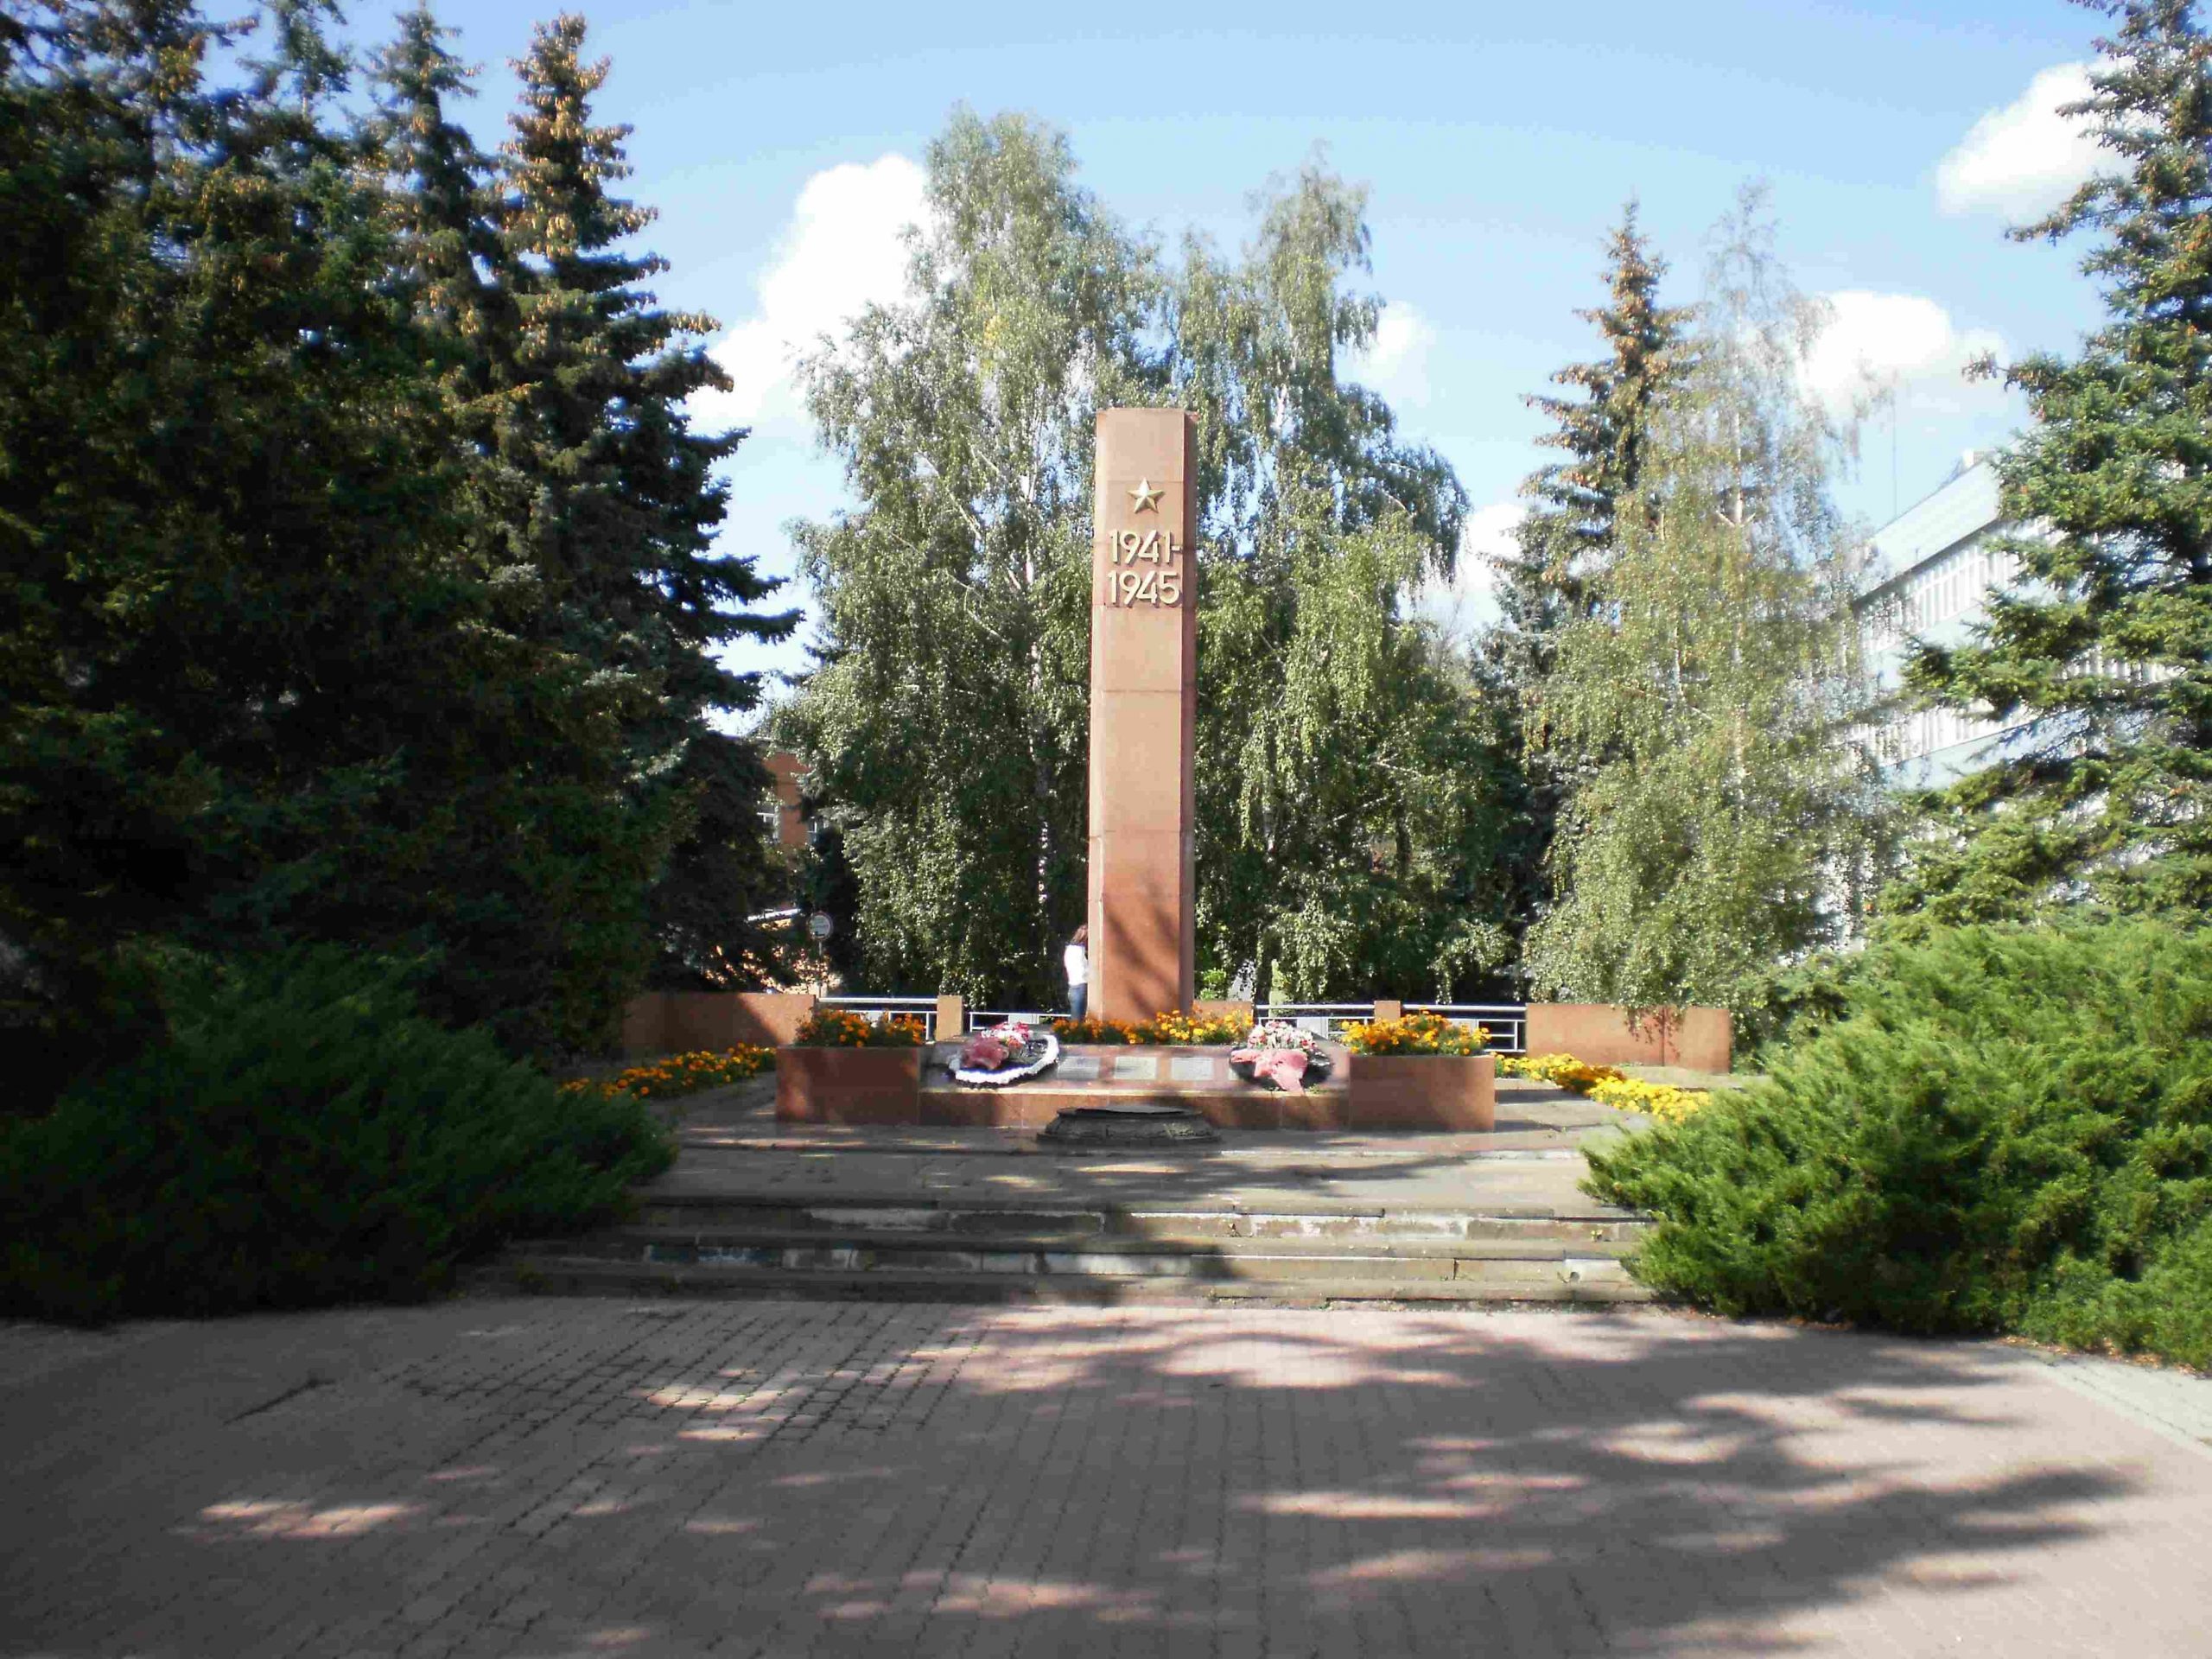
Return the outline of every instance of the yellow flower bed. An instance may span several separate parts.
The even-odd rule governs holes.
[[[702,1051],[671,1056],[600,1079],[574,1081],[562,1085],[563,1093],[629,1094],[644,1100],[668,1099],[728,1086],[760,1074],[773,1066],[773,1050],[741,1044],[733,1049],[718,1052]]]
[[[1432,1012],[1414,1011],[1396,1020],[1372,1021],[1347,1027],[1344,1043],[1355,1053],[1376,1056],[1397,1055],[1473,1055],[1487,1051],[1489,1033],[1484,1027],[1466,1027]]]
[[[1688,1090],[1669,1084],[1621,1078],[1599,1082],[1590,1091],[1591,1096],[1600,1103],[1617,1109],[1644,1113],[1663,1122],[1680,1122],[1710,1103],[1708,1092]]]
[[[1218,1046],[1242,1043],[1250,1030],[1249,1021],[1232,1016],[1195,1016],[1169,1011],[1134,1024],[1092,1015],[1080,1020],[1062,1017],[1052,1020],[1052,1029],[1064,1043],[1094,1045],[1181,1046]]]
[[[1501,1075],[1537,1078],[1586,1096],[1611,1109],[1647,1114],[1662,1122],[1679,1122],[1709,1103],[1710,1093],[1684,1090],[1673,1085],[1633,1080],[1615,1067],[1590,1065],[1566,1053],[1503,1058],[1498,1064]]]
[[[1503,1076],[1529,1077],[1551,1083],[1576,1093],[1590,1094],[1599,1084],[1625,1080],[1625,1075],[1614,1067],[1590,1065],[1567,1053],[1553,1053],[1501,1058],[1497,1068]]]

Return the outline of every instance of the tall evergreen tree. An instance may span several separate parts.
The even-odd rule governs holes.
[[[1698,360],[1648,428],[1635,489],[1616,498],[1612,539],[1582,614],[1561,630],[1537,741],[1572,780],[1549,858],[1557,902],[1528,934],[1529,975],[1539,994],[1654,1008],[1700,1001],[1741,1007],[1772,965],[1840,937],[1879,815],[1872,766],[1851,745],[1866,707],[1851,604],[1854,556],[1827,492],[1836,435],[1802,393],[1799,365],[1821,319],[1779,278],[1751,196],[1718,257],[1694,346]]]
[[[1537,442],[1566,451],[1568,458],[1541,467],[1522,486],[1532,506],[1516,531],[1516,553],[1502,567],[1499,598],[1503,622],[1496,645],[1519,683],[1535,684],[1549,669],[1557,631],[1590,612],[1593,586],[1613,557],[1620,503],[1637,492],[1666,399],[1688,372],[1690,308],[1660,306],[1657,294],[1668,270],[1637,226],[1636,204],[1631,200],[1607,244],[1607,304],[1575,314],[1598,328],[1606,351],[1603,359],[1562,367],[1551,379],[1577,395],[1531,394],[1524,400],[1554,423]]]
[[[1565,798],[1586,779],[1598,758],[1554,740],[1548,729],[1548,686],[1563,631],[1592,614],[1595,595],[1618,552],[1621,504],[1637,499],[1669,399],[1691,371],[1691,308],[1660,305],[1659,290],[1668,269],[1639,228],[1632,200],[1606,246],[1607,304],[1575,314],[1595,327],[1605,348],[1603,358],[1561,368],[1551,378],[1571,395],[1532,394],[1524,400],[1554,423],[1539,441],[1567,456],[1538,469],[1521,486],[1531,506],[1514,531],[1514,551],[1498,563],[1499,621],[1481,640],[1475,671],[1505,715],[1522,754],[1511,848],[1504,873],[1510,913],[1522,926],[1549,911],[1548,856]]]
[[[0,969],[33,1052],[67,1064],[72,1033],[101,1041],[101,992],[134,949],[174,940],[228,954],[308,938],[427,957],[429,1005],[454,1022],[491,1021],[519,1048],[582,1047],[604,1039],[617,1013],[646,864],[619,798],[614,728],[582,664],[496,627],[467,552],[475,534],[448,406],[422,365],[437,355],[396,294],[392,224],[357,134],[332,108],[349,66],[322,33],[323,7],[282,5],[244,86],[209,86],[200,67],[225,38],[184,3],[60,8],[11,39],[0,83],[9,214],[0,276],[0,540],[11,580],[0,600]]]
[[[1988,621],[1964,647],[1917,651],[1908,683],[1928,700],[2024,728],[1994,761],[1940,796],[1908,877],[1884,898],[1889,927],[2015,917],[2088,901],[2120,912],[2158,912],[2200,918],[2212,909],[2212,47],[2188,0],[2112,0],[2095,8],[2120,20],[2091,74],[2092,93],[2069,112],[2088,118],[2114,164],[2042,221],[2013,231],[2015,238],[2094,237],[2082,269],[2101,285],[2107,319],[2073,359],[2038,354],[2009,368],[2005,378],[2026,393],[2035,423],[2019,446],[1997,459],[2005,518],[2030,530],[2006,541],[2023,580],[1991,598]]]
[[[624,687],[635,801],[671,835],[670,862],[652,898],[660,983],[730,984],[747,981],[771,941],[747,920],[784,884],[758,810],[769,780],[752,745],[710,722],[757,706],[760,675],[730,669],[721,653],[738,642],[784,637],[797,618],[757,609],[777,585],[757,573],[753,557],[714,550],[728,490],[713,474],[745,435],[694,433],[683,402],[695,391],[728,385],[701,342],[717,326],[708,316],[662,310],[642,283],[667,267],[658,257],[624,250],[656,215],[609,193],[631,171],[622,149],[629,128],[596,123],[591,108],[608,66],[583,60],[584,20],[568,14],[537,29],[529,55],[516,62],[523,95],[504,154],[507,186],[499,222],[517,324],[510,358],[499,365],[497,460],[529,492],[515,516],[520,551],[540,582],[556,637]]]
[[[451,100],[474,96],[474,73],[444,43],[453,31],[440,25],[428,4],[419,4],[400,16],[398,37],[374,62],[374,79],[384,98],[380,118],[372,128],[378,156],[390,179],[401,285],[418,327],[448,349],[448,386],[461,424],[480,451],[489,451],[492,428],[490,402],[500,365],[512,356],[514,321],[505,246],[497,225],[493,162],[448,112]]]

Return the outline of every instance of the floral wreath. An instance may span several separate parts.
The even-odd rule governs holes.
[[[1058,1039],[1049,1032],[1039,1032],[1020,1021],[1008,1021],[970,1034],[963,1044],[958,1059],[950,1070],[954,1080],[965,1086],[993,1088],[1008,1086],[1039,1074],[1055,1065],[1061,1052]]]
[[[1304,1094],[1306,1082],[1320,1082],[1330,1074],[1330,1058],[1313,1033],[1289,1021],[1268,1019],[1252,1027],[1243,1042],[1229,1056],[1232,1066],[1242,1077],[1281,1092]]]

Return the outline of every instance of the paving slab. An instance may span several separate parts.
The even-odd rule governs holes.
[[[130,1326],[102,1334],[0,1326],[0,1446],[10,1478],[0,1522],[0,1656],[515,1656],[1087,1655],[1921,1656],[2202,1656],[2212,1601],[2212,1383],[1995,1344],[1926,1342],[1640,1310],[1567,1314],[467,1300],[434,1306]]]

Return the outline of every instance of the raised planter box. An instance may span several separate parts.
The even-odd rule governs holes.
[[[1371,1056],[1354,1053],[1349,1061],[1349,1128],[1354,1131],[1412,1129],[1488,1132],[1495,1126],[1496,1057],[1487,1053],[1471,1056],[1406,1055]]]
[[[777,1118],[778,1122],[858,1125],[918,1125],[921,1120],[921,1072],[925,1047],[863,1048],[785,1046],[777,1049]]]
[[[1054,1071],[1010,1089],[963,1089],[946,1083],[940,1070],[925,1072],[920,1105],[924,1127],[1041,1128],[1066,1109],[1122,1103],[1157,1101],[1185,1106],[1220,1129],[1344,1129],[1347,1109],[1340,1052],[1333,1081],[1302,1096],[1271,1092],[1237,1077],[1227,1060],[1232,1046],[1064,1046],[1060,1065]]]
[[[1337,1079],[1304,1096],[1272,1093],[1236,1080],[1228,1071],[1225,1047],[1183,1051],[1080,1047],[1065,1051],[1061,1072],[1004,1090],[957,1089],[940,1081],[922,1088],[927,1048],[872,1049],[786,1046],[778,1049],[777,1117],[780,1122],[868,1126],[1041,1126],[1065,1107],[1119,1098],[1173,1100],[1191,1107],[1220,1128],[1259,1129],[1488,1131],[1495,1122],[1495,1057],[1340,1056]],[[1178,1077],[1174,1063],[1211,1060],[1216,1075]],[[1123,1058],[1145,1065],[1142,1078],[1117,1075]],[[1091,1059],[1092,1071],[1067,1061]]]

